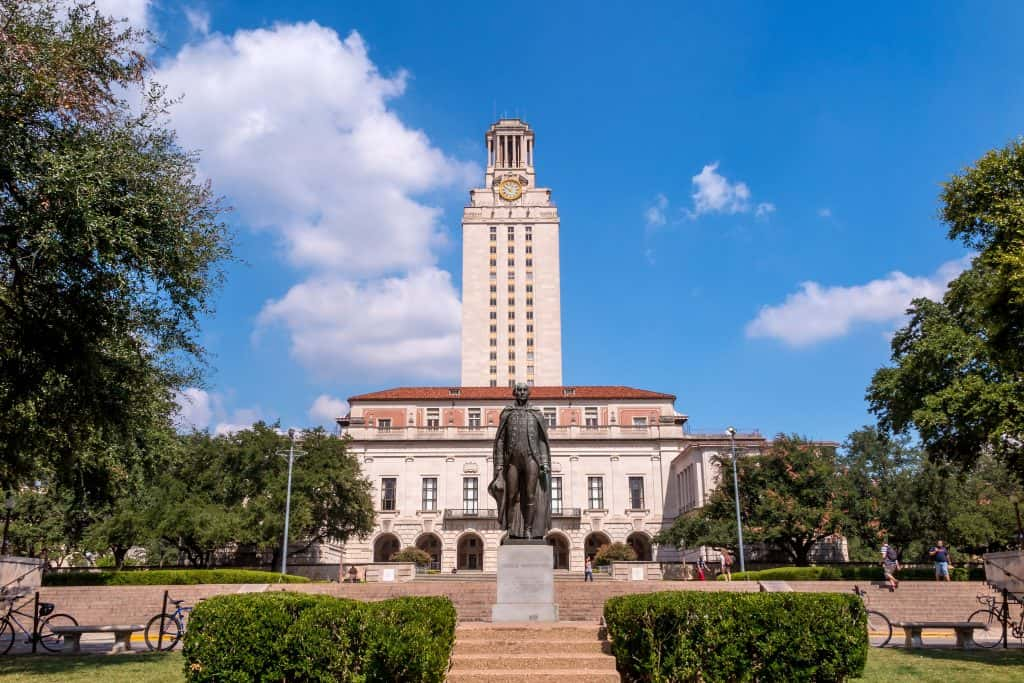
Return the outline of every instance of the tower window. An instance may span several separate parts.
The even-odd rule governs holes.
[[[509,326],[508,324],[508,330],[509,334],[514,334],[515,332],[515,326],[514,324],[510,324]]]
[[[526,312],[526,315],[527,319],[533,319],[533,312],[534,311],[530,310]]]
[[[514,267],[515,263],[515,262],[514,258],[509,258],[507,264],[510,267]]]
[[[491,366],[490,367],[490,373],[492,374],[496,374],[497,372],[497,367],[493,365]]]
[[[508,354],[508,360],[513,361],[515,361],[515,351],[509,351]]]
[[[492,351],[491,353],[490,351],[490,360],[494,361],[497,360],[497,353],[496,351]]]
[[[496,267],[496,259],[492,258],[489,261],[489,265],[492,267]]]
[[[489,230],[491,234],[496,233],[497,229],[497,227],[495,226],[490,226]]]
[[[513,320],[515,319],[515,311],[508,311],[508,319]],[[530,313],[528,311],[528,317],[531,317]]]
[[[493,297],[490,300],[490,306],[496,306],[496,303],[497,299]]]
[[[496,293],[497,289],[497,288],[496,284],[492,284],[491,286],[490,284],[490,292],[492,293]]]
[[[530,347],[534,346],[534,340],[532,337],[528,337],[527,340],[527,346]]]
[[[496,347],[497,345],[497,341],[495,338],[491,338],[489,341],[489,345],[492,347]]]
[[[515,366],[513,365],[509,365],[508,367],[508,371],[510,375],[514,375],[515,373]]]
[[[528,306],[532,306],[533,304],[533,299],[532,297],[528,297],[526,300],[526,305]]]
[[[532,234],[528,232],[525,236],[525,240],[528,242],[532,241]]]
[[[509,245],[507,248],[507,250],[509,254],[513,254],[515,253],[515,249],[514,245]]]
[[[532,245],[527,245],[525,248],[526,253],[528,254],[532,254]]]
[[[490,324],[490,332],[492,333],[496,333],[497,331],[497,326],[496,324],[492,324],[491,326]]]
[[[489,386],[492,387],[492,388],[497,386],[497,380],[493,379],[492,378],[489,382]]]
[[[496,234],[492,233],[491,235],[490,233],[490,241],[494,242],[495,240],[496,242]]]
[[[510,306],[514,306],[515,304],[515,298],[513,297],[509,297],[508,300],[508,305]]]
[[[526,287],[526,291],[527,293],[531,293],[535,290],[533,290],[533,285],[531,284],[527,284]]]
[[[533,259],[531,258],[527,258],[526,261],[526,266],[528,267],[532,267],[533,263]]]
[[[509,284],[508,287],[508,291],[510,294],[515,292],[515,285],[513,284]]]
[[[492,254],[496,254],[496,245],[491,245],[490,248],[490,253]]]
[[[497,316],[497,312],[495,311],[490,311],[489,316],[490,314],[490,319],[495,320],[496,320]]]
[[[527,324],[526,329],[526,330],[528,333],[532,333],[534,331],[534,327],[533,324]]]

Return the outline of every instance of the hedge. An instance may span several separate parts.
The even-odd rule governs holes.
[[[840,580],[875,581],[884,581],[881,566],[834,566],[781,567],[764,570],[732,573],[733,580]],[[957,581],[985,581],[984,567],[956,567],[951,570],[951,579]],[[911,567],[901,569],[896,575],[899,580],[934,580],[934,569],[930,567]],[[717,580],[725,580],[725,575],[719,575]]]
[[[865,608],[855,595],[791,593],[711,593],[700,591],[679,591],[613,597],[605,603],[604,614],[618,668],[624,680],[657,683],[698,680],[707,683],[730,681],[842,681],[862,674],[867,659],[868,639]]]
[[[456,611],[448,597],[405,597],[370,603],[324,596],[272,591],[268,593],[217,596],[198,604],[192,614],[183,649],[186,679],[191,682],[298,682],[391,683],[398,681],[440,683],[445,680],[454,642]]]
[[[44,574],[42,584],[46,586],[97,586],[120,585],[180,585],[258,583],[308,583],[309,579],[305,577],[275,573],[266,571],[231,569],[168,569],[162,570],[116,571],[76,571]]]

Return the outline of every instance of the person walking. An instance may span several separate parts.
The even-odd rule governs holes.
[[[725,576],[727,581],[731,581],[731,568],[733,561],[731,554],[726,548],[717,548],[721,556],[722,572]]]
[[[938,540],[935,546],[930,549],[929,554],[934,560],[936,581],[951,581],[950,570],[952,565],[949,551],[942,540]]]
[[[706,576],[708,569],[705,561],[703,556],[699,554],[697,562],[697,573],[699,581],[706,581]]]
[[[885,579],[888,585],[890,592],[894,592],[899,587],[899,581],[895,575],[900,568],[898,560],[898,555],[894,547],[886,542],[882,545],[881,550],[883,573]]]
[[[584,581],[587,582],[588,581],[593,582],[593,572],[592,559],[588,555],[585,559],[584,570]]]

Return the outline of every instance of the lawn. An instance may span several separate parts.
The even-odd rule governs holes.
[[[908,651],[890,648],[880,650],[872,648],[863,680],[867,683],[912,682],[918,683],[962,681],[973,683],[1003,683],[1017,680],[1024,681],[1024,650],[967,652],[947,649],[932,649]],[[9,656],[0,661],[0,677],[6,683],[93,683],[98,680],[107,683],[183,683],[183,665],[180,653],[162,654],[146,653],[128,656],[87,655],[83,656]]]

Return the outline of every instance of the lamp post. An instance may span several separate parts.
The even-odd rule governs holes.
[[[8,556],[9,548],[8,534],[9,528],[9,524],[16,501],[12,493],[8,493],[4,502],[5,511],[5,515],[2,538],[2,545],[0,545],[0,555]]]
[[[734,493],[737,525],[738,537],[740,569],[741,573],[745,571],[744,549],[742,529],[738,488],[738,477],[736,460],[735,437],[736,430],[731,426],[726,431],[730,439],[732,464],[734,479]]]
[[[287,556],[289,544],[290,501],[293,465],[295,458],[305,455],[304,451],[296,450],[295,443],[298,437],[297,433],[295,429],[288,429],[289,445],[288,453],[280,452],[277,454],[287,458],[288,462],[288,468],[284,533],[284,538],[281,562],[281,571],[282,575],[287,574]]]

